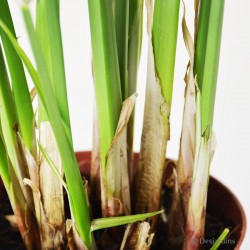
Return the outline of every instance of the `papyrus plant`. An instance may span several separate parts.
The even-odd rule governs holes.
[[[194,69],[194,74],[198,83],[196,87],[196,141],[192,179],[192,184],[190,196],[188,202],[186,233],[185,245],[187,249],[197,249],[200,247],[197,241],[204,236],[205,224],[205,216],[207,193],[210,169],[210,164],[214,151],[215,139],[212,131],[214,107],[218,69],[222,28],[223,13],[224,7],[224,1],[207,0],[200,2],[197,36],[197,40],[195,46]]]
[[[149,249],[157,234],[158,216],[161,205],[161,192],[167,145],[170,135],[170,118],[180,4],[180,0],[146,0],[147,10],[148,57],[144,118],[141,145],[140,159],[134,178],[132,169],[134,108],[136,101],[136,84],[140,58],[143,24],[143,0],[88,0],[91,35],[93,74],[97,112],[97,126],[96,141],[100,149],[100,162],[94,166],[98,168],[100,163],[100,177],[95,174],[91,176],[93,184],[100,183],[101,192],[100,196],[103,219],[92,218],[91,213],[93,208],[88,196],[88,182],[81,177],[74,151],[67,97],[67,90],[60,22],[60,0],[37,0],[35,22],[33,21],[28,1],[23,1],[21,9],[34,57],[33,63],[18,43],[7,0],[0,0],[0,174],[8,194],[16,219],[17,224],[27,249],[99,249],[93,231],[126,224],[131,224],[126,228],[119,228],[113,231],[105,230],[106,234],[122,231],[119,249]],[[166,236],[171,244],[177,239],[181,238],[181,244],[173,246],[179,249],[199,249],[199,238],[204,237],[204,224],[209,168],[214,148],[212,126],[224,1],[214,0],[195,1],[195,33],[193,39],[189,32],[184,18],[182,24],[184,39],[189,55],[189,65],[186,76],[185,102],[179,159],[174,174],[176,178],[174,198],[168,221],[169,230]],[[69,201],[70,218],[66,218],[63,198],[64,192]],[[31,78],[33,87],[31,92],[28,87],[24,66]],[[150,217],[146,223],[140,221]],[[219,240],[213,248],[218,248]]]
[[[25,242],[28,249],[56,249],[66,247],[66,221],[64,215],[62,187],[66,189],[70,204],[72,225],[75,237],[80,237],[84,248],[95,248],[91,232],[100,228],[113,226],[140,220],[153,214],[138,215],[107,220],[95,220],[91,223],[89,208],[80,173],[75,156],[73,148],[68,110],[62,46],[60,30],[59,11],[59,1],[37,1],[36,24],[36,30],[33,23],[28,5],[24,3],[22,10],[36,64],[36,69],[18,43],[16,37],[7,1],[1,1],[1,19],[0,23],[2,40],[6,47],[6,57],[10,54],[10,66],[14,67],[12,59],[17,61],[15,66],[21,69],[10,72],[18,79],[18,74],[25,78],[23,68],[24,64],[33,81],[39,98],[37,128],[35,125],[34,114],[26,80],[18,89],[18,94],[14,94],[14,84],[9,83],[5,60],[1,52],[1,160],[1,174],[12,204],[13,209],[17,216],[17,221]],[[31,108],[31,120],[32,126],[24,125],[23,128],[19,127],[21,121],[29,122],[23,118],[26,114],[26,109],[19,111],[21,106]],[[25,129],[33,136],[23,136]],[[34,132],[35,127],[38,131],[38,138]],[[15,95],[21,95],[22,102]],[[36,152],[39,147],[39,159]],[[18,120],[17,114],[22,118]],[[63,173],[65,174],[65,182],[63,178]],[[63,166],[63,171],[61,167],[61,161]],[[48,183],[50,193],[48,193]],[[125,113],[130,112],[131,108]]]
[[[168,238],[169,244],[180,247],[184,244],[183,249],[200,249],[200,239],[204,237],[207,191],[209,179],[210,165],[213,156],[215,145],[215,139],[212,130],[213,116],[217,78],[223,15],[224,1],[203,0],[205,1],[195,1],[195,16],[194,39],[190,34],[185,21],[185,12],[182,23],[183,33],[184,39],[190,59],[186,76],[185,104],[184,108],[182,134],[180,146],[179,160],[177,166],[177,185],[175,191],[175,198],[173,202],[170,221],[168,229]]]
[[[148,38],[148,61],[147,76],[144,117],[139,165],[136,173],[135,182],[136,189],[135,208],[135,212],[145,212],[158,210],[160,206],[161,186],[163,175],[166,151],[166,146],[170,136],[170,126],[169,121],[172,97],[173,80],[174,72],[176,46],[178,25],[179,7],[180,1],[164,1],[156,0],[153,5],[153,1],[146,1],[148,10],[147,26]],[[153,222],[153,229],[157,225]]]

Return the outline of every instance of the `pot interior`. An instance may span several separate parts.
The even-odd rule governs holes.
[[[217,226],[218,221],[222,221],[224,225],[219,225],[223,227],[230,227],[231,235],[230,237],[231,241],[227,241],[220,249],[240,249],[240,246],[244,238],[246,230],[246,219],[244,211],[240,203],[234,194],[225,186],[220,182],[214,178],[210,177],[208,192],[207,205],[207,213],[211,221],[215,221],[214,225],[210,223],[212,228],[208,227],[207,226],[206,231],[209,231],[211,237],[212,237],[214,228]],[[84,176],[89,177],[90,175],[91,156],[91,152],[88,151],[84,152],[77,152],[76,155],[79,165],[81,171]],[[0,203],[2,199],[3,187],[2,180],[0,178]],[[134,153],[134,166],[138,161],[139,157],[138,153]],[[215,239],[209,239],[205,238],[204,240],[217,240]],[[203,248],[206,249],[206,247]]]

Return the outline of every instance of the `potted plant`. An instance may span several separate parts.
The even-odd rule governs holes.
[[[148,61],[144,116],[140,156],[133,154],[133,130],[134,118],[133,109],[136,102],[136,82],[141,50],[143,6],[144,0],[105,1],[99,0],[88,0],[93,60],[93,74],[97,107],[91,168],[88,172],[86,162],[90,161],[90,154],[75,154],[74,150],[67,97],[63,49],[60,24],[60,2],[56,0],[37,0],[35,25],[32,19],[28,1],[24,1],[21,7],[35,61],[35,66],[18,43],[7,0],[1,0],[0,5],[0,33],[1,37],[0,60],[1,67],[0,82],[0,161],[0,173],[15,216],[9,218],[18,228],[27,249],[198,249],[208,246],[216,250],[234,228],[229,228],[231,224],[226,224],[216,232],[213,240],[205,236],[206,205],[209,177],[209,168],[214,150],[214,140],[212,127],[223,15],[224,1],[212,0],[195,1],[194,36],[190,34],[185,21],[185,13],[182,21],[183,37],[190,57],[185,78],[185,101],[179,158],[176,163],[165,160],[167,143],[170,136],[170,117],[180,1],[147,0]],[[24,67],[34,83],[34,89],[29,90]],[[210,192],[208,210],[214,210],[214,192]],[[82,166],[83,178],[79,170],[78,163]],[[213,180],[215,186],[224,187]],[[244,228],[239,231],[244,235]]]

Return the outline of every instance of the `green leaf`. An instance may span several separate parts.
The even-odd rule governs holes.
[[[112,1],[94,0],[88,0],[90,22],[93,59],[93,64],[95,88],[97,107],[99,132],[100,144],[100,154],[102,170],[103,174],[105,171],[105,158],[115,133],[121,109],[122,101],[118,59],[116,39],[115,30],[115,26],[113,18]]]
[[[9,174],[8,166],[7,155],[4,144],[0,135],[0,175],[3,181],[5,187],[8,193],[9,193],[9,191],[11,183],[10,172]]]
[[[142,39],[143,19],[143,6],[144,0],[130,0],[129,3],[129,23],[128,44],[128,61],[127,65],[128,71],[128,93],[127,95],[129,96],[136,92],[137,78],[139,64],[141,52]]]
[[[125,216],[114,217],[106,218],[102,218],[93,220],[91,226],[91,230],[93,233],[93,231],[102,229],[112,227],[123,225],[136,222],[141,221],[159,214],[163,212],[165,210],[163,210],[159,211],[150,213],[141,214]]]
[[[39,44],[33,25],[28,7],[23,5],[23,12],[27,28],[30,38],[39,73],[37,73],[27,56],[11,33],[1,20],[0,25],[5,32],[12,43],[18,54],[23,61],[29,72],[33,80],[38,92],[40,100],[44,106],[53,130],[64,168],[67,183],[69,192],[69,198],[72,206],[73,216],[79,233],[88,248],[90,247],[92,239],[91,240],[90,225],[90,218],[86,195],[83,188],[81,177],[77,162],[75,156],[72,144],[64,127],[59,110],[50,79]]]
[[[201,92],[201,119],[202,133],[204,133],[207,140],[210,135],[213,121],[213,117],[215,98],[218,70],[221,38],[223,17],[224,5],[224,0],[216,1],[218,0],[201,0],[198,28],[197,39],[195,51],[195,56],[194,73],[197,77],[198,86]]]
[[[73,147],[63,123],[54,93],[47,68],[43,56],[33,25],[29,9],[25,6],[22,8],[24,17],[34,54],[36,61],[39,75],[42,81],[42,91],[38,90],[39,96],[43,96],[42,100],[54,133],[64,168],[69,194],[69,198],[72,206],[73,214],[76,224],[78,230],[80,235],[88,248],[91,244],[90,225],[90,218],[86,195],[83,188],[81,176],[75,156]]]
[[[129,0],[117,0],[115,1],[114,2],[114,16],[115,24],[116,36],[116,40],[118,56],[119,65],[120,79],[121,86],[122,96],[123,101],[127,98],[129,97],[128,90],[127,75],[127,71],[128,49],[128,33],[129,11]]]
[[[131,96],[132,94],[136,92],[137,83],[137,79],[139,64],[141,52],[142,39],[143,19],[143,6],[144,0],[129,0],[129,16],[128,39],[128,46],[127,73],[128,77],[127,82],[127,96]],[[127,145],[128,163],[130,178],[131,180],[133,173],[132,159],[133,157],[133,150],[134,128],[134,111],[130,118],[127,129]]]
[[[155,0],[154,9],[153,27],[152,36],[153,43],[156,72],[162,89],[162,93],[164,97],[166,102],[169,106],[171,105],[173,84],[174,71],[177,40],[178,27],[179,13],[180,0],[165,0],[163,1],[159,0]]]
[[[34,115],[32,107],[32,104],[27,83],[26,78],[24,71],[23,65],[13,46],[4,32],[0,28],[0,32],[3,45],[12,82],[12,88],[14,97],[14,101],[16,105],[16,110],[18,119],[18,123],[20,127],[20,131],[23,139],[28,148],[32,151],[34,145]],[[7,0],[0,0],[0,18],[6,25],[14,37],[16,36],[12,19]]]
[[[62,41],[60,24],[59,1],[57,0],[37,0],[36,17],[36,30],[37,36],[41,46],[45,60],[45,62],[49,72],[51,81],[62,118],[65,124],[72,141],[68,104],[65,73]]]
[[[225,228],[219,237],[214,244],[210,249],[211,250],[217,250],[222,243],[226,238],[230,231],[228,228]]]
[[[7,71],[3,55],[1,45],[0,47],[0,67],[1,71],[0,76],[0,110],[1,122],[2,138],[5,144],[7,152],[11,161],[13,166],[14,166],[15,171],[17,170],[14,145],[15,130],[17,125],[17,120],[15,106],[12,94],[10,85]]]

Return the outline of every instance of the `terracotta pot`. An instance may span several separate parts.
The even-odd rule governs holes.
[[[245,213],[242,206],[239,201],[229,188],[228,188],[219,181],[213,177],[210,177],[210,181],[208,190],[207,211],[211,214],[213,214],[222,219],[230,223],[235,226],[238,230],[235,230],[233,238],[236,240],[235,245],[235,250],[239,250],[245,236],[247,226],[246,223],[246,218]]]
[[[235,241],[233,244],[235,245],[234,249],[239,250],[244,238],[246,231],[246,219],[244,211],[240,203],[234,194],[225,186],[220,182],[211,176],[208,191],[208,195],[207,212],[212,215],[224,221],[237,228],[233,234],[233,238]],[[91,154],[90,150],[85,152],[76,152],[76,157],[80,167],[81,171],[84,176],[89,176],[90,174]],[[136,152],[134,158],[134,166],[138,160],[139,156]],[[0,193],[1,195],[1,190],[3,186],[0,178]],[[0,199],[1,202],[1,196]]]
[[[220,219],[235,228],[236,226],[237,230],[234,231],[232,239],[236,241],[227,243],[229,244],[234,244],[234,249],[239,250],[245,236],[246,230],[246,217],[242,206],[239,201],[233,193],[224,185],[216,179],[214,177],[210,177],[208,192],[207,207],[207,212],[212,215]],[[76,155],[81,171],[85,176],[89,176],[89,168],[91,160],[91,152],[77,152]],[[135,152],[134,157],[134,164],[135,166],[139,158],[139,154]]]

